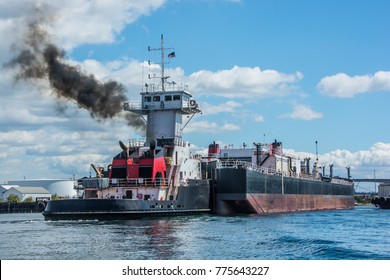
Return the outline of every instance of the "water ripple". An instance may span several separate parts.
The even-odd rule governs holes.
[[[359,207],[353,210],[310,212],[262,216],[251,215],[229,216],[228,217],[208,215],[122,221],[70,221],[50,222],[44,221],[41,214],[0,214],[0,233],[2,240],[0,247],[0,259],[85,259],[89,260],[108,259],[165,259],[227,259],[324,260],[345,260],[390,259],[390,237],[386,229],[390,228],[390,211],[379,211],[372,207]]]

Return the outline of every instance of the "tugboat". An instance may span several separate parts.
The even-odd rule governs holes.
[[[118,141],[122,151],[117,154],[107,168],[92,165],[96,173],[96,177],[79,179],[76,189],[82,193],[81,199],[70,199],[49,201],[43,213],[45,220],[73,220],[86,219],[113,220],[168,215],[180,215],[204,213],[213,213],[218,215],[287,213],[301,211],[340,209],[350,209],[354,207],[354,186],[348,169],[348,178],[335,177],[331,168],[330,176],[319,173],[318,156],[311,173],[310,158],[302,160],[284,155],[281,142],[276,141],[270,144],[254,143],[254,148],[243,149],[221,148],[215,142],[210,145],[207,157],[193,155],[190,150],[190,143],[183,140],[182,131],[197,113],[201,113],[200,105],[185,88],[177,87],[175,83],[167,81],[169,77],[164,74],[165,57],[164,38],[161,34],[161,47],[148,51],[161,51],[161,77],[159,86],[145,84],[145,91],[141,91],[141,103],[124,103],[124,110],[146,117],[146,137],[144,141],[130,140],[128,144]],[[172,52],[167,57],[174,57],[176,53]],[[187,120],[183,122],[184,115]]]
[[[379,207],[381,209],[390,209],[390,197],[385,197],[381,196],[383,197],[377,197],[373,199],[372,199],[371,203],[375,205],[375,207]]]
[[[378,187],[378,197],[373,198],[371,202],[373,204],[381,209],[390,209],[390,184],[388,183],[381,183]]]
[[[140,103],[124,103],[124,110],[146,117],[146,141],[130,140],[128,145],[118,141],[122,151],[114,157],[111,164],[106,169],[93,165],[97,177],[80,179],[76,188],[83,193],[81,199],[70,199],[49,201],[43,213],[45,220],[103,219],[105,220],[128,219],[148,216],[165,215],[178,215],[210,212],[210,184],[204,168],[202,172],[202,157],[191,154],[190,144],[182,139],[182,131],[189,122],[196,114],[201,113],[201,109],[198,103],[186,89],[180,88],[167,90],[168,82],[168,77],[164,75],[165,55],[164,38],[161,34],[161,47],[156,49],[149,48],[149,51],[161,51],[161,83],[157,86],[145,84],[146,90],[140,93],[142,99]],[[190,117],[186,123],[182,121],[184,116]],[[167,57],[172,57],[175,53],[170,53]]]

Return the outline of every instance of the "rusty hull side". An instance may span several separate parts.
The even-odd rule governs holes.
[[[246,194],[244,198],[242,195],[227,195],[221,194],[217,196],[217,202],[216,213],[222,215],[227,215],[240,213],[255,214],[289,213],[293,212],[321,210],[344,209],[350,209],[354,208],[354,198],[350,196],[317,195],[284,194]]]
[[[300,178],[284,177],[273,175],[264,174],[250,170],[240,169],[229,169],[217,169],[216,183],[215,206],[214,210],[216,214],[234,214],[243,213],[247,214],[256,213],[260,214],[283,213],[306,211],[340,209],[349,209],[354,208],[354,189],[353,185],[332,184],[332,183],[319,180],[309,180]]]

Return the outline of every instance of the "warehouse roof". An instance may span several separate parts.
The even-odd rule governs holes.
[[[12,187],[16,190],[21,193],[26,194],[52,194],[49,191],[42,187]]]

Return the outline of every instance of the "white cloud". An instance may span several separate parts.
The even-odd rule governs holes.
[[[236,131],[240,130],[240,126],[239,126],[235,124],[230,123],[226,123],[219,129],[223,132],[224,131]]]
[[[147,15],[164,4],[165,0],[155,0],[133,1],[120,0],[116,1],[103,0],[97,1],[85,1],[81,2],[77,0],[67,1],[63,0],[56,3],[56,7],[59,14],[54,26],[53,26],[56,36],[61,36],[63,42],[70,47],[85,43],[109,43],[114,42],[115,38],[125,26],[137,20],[140,16]]]
[[[255,115],[254,117],[254,121],[257,122],[264,122],[264,117],[261,115]]]
[[[279,117],[283,118],[287,118],[305,120],[307,121],[310,120],[318,119],[323,117],[323,113],[313,111],[310,106],[301,104],[294,103],[296,104],[293,104],[293,112],[288,114],[284,114]]]
[[[348,74],[340,73],[332,76],[328,76],[321,79],[317,86],[318,90],[324,95],[335,97],[346,98],[351,98],[359,94],[376,92],[385,91],[390,91],[390,71],[378,71],[373,75],[351,76],[346,75]]]
[[[192,132],[200,132],[213,133],[217,133],[229,131],[236,131],[240,129],[238,125],[230,123],[225,123],[222,125],[215,123],[217,122],[199,121],[193,121],[186,127],[184,131],[187,133]]]
[[[304,77],[299,71],[294,74],[287,74],[281,73],[275,70],[262,70],[258,67],[243,67],[235,66],[231,69],[214,72],[203,70],[199,71],[192,74],[186,79],[191,86],[191,90],[199,95],[206,94],[211,95],[221,96],[229,98],[244,98],[248,99],[267,98],[278,96],[283,96],[290,92],[295,86],[296,83]]]
[[[388,164],[390,161],[390,143],[379,142],[374,144],[367,150],[361,150],[354,152],[343,149],[339,149],[318,155],[319,161],[319,166],[326,166],[327,174],[329,174],[329,165],[334,163],[334,168],[338,170],[343,177],[346,174],[345,167],[350,166],[354,178],[364,178],[368,170],[368,177],[373,178],[373,169],[378,171],[378,179],[380,176],[388,178],[390,171]],[[312,164],[317,156],[313,153],[301,152],[297,152],[292,149],[284,149],[284,152],[288,155],[302,159],[308,157],[312,158]],[[387,174],[383,171],[387,170]]]
[[[94,73],[94,76],[99,80],[105,81],[110,80],[118,81],[126,87],[128,98],[139,100],[139,92],[141,91],[142,81],[148,81],[146,74],[144,78],[142,78],[142,68],[147,66],[147,62],[140,62],[135,60],[131,60],[124,58],[120,59],[103,63],[92,59],[85,60],[81,62],[74,62],[75,64],[77,63],[88,73]]]
[[[87,175],[90,163],[109,163],[112,157],[121,150],[117,142],[118,138],[125,142],[127,141],[128,127],[124,125],[106,124],[97,124],[89,118],[82,119],[77,119],[78,122],[84,122],[84,129],[77,130],[81,125],[76,123],[72,124],[68,127],[61,125],[57,127],[46,127],[36,130],[13,130],[0,132],[0,157],[7,160],[0,160],[0,179],[15,179],[22,178],[23,176],[39,178],[65,178],[64,175],[72,174],[76,174],[81,177]],[[95,128],[100,126],[100,130]]]
[[[224,112],[232,113],[235,112],[236,108],[238,108],[243,106],[242,104],[234,101],[229,101],[215,105],[207,103],[203,103],[201,104],[202,106],[203,114],[208,115],[218,114]]]
[[[166,0],[155,0],[133,1],[119,0],[115,1],[103,0],[94,1],[62,0],[57,1],[43,0],[34,2],[26,0],[9,2],[3,1],[0,5],[1,10],[0,31],[1,38],[7,38],[11,40],[3,40],[2,45],[7,41],[12,41],[12,37],[18,35],[15,29],[20,31],[20,23],[24,20],[30,20],[38,16],[36,8],[40,9],[44,12],[46,19],[46,26],[53,39],[65,49],[69,49],[81,44],[88,43],[111,43],[115,41],[116,37],[125,26],[135,21],[141,16],[149,14],[164,4]]]
[[[363,165],[380,166],[387,166],[390,161],[390,143],[377,142],[368,150],[364,150],[355,152],[351,152],[347,150],[336,150],[329,153],[322,155],[327,162],[333,160],[338,163],[344,165],[359,166]]]
[[[66,118],[55,116],[50,115],[44,116],[46,115],[38,115],[31,111],[37,110],[34,108],[32,109],[24,107],[15,108],[11,107],[4,107],[0,112],[0,124],[5,126],[11,123],[14,125],[22,124],[27,125],[31,125],[38,126],[36,125],[56,124],[66,122]]]

